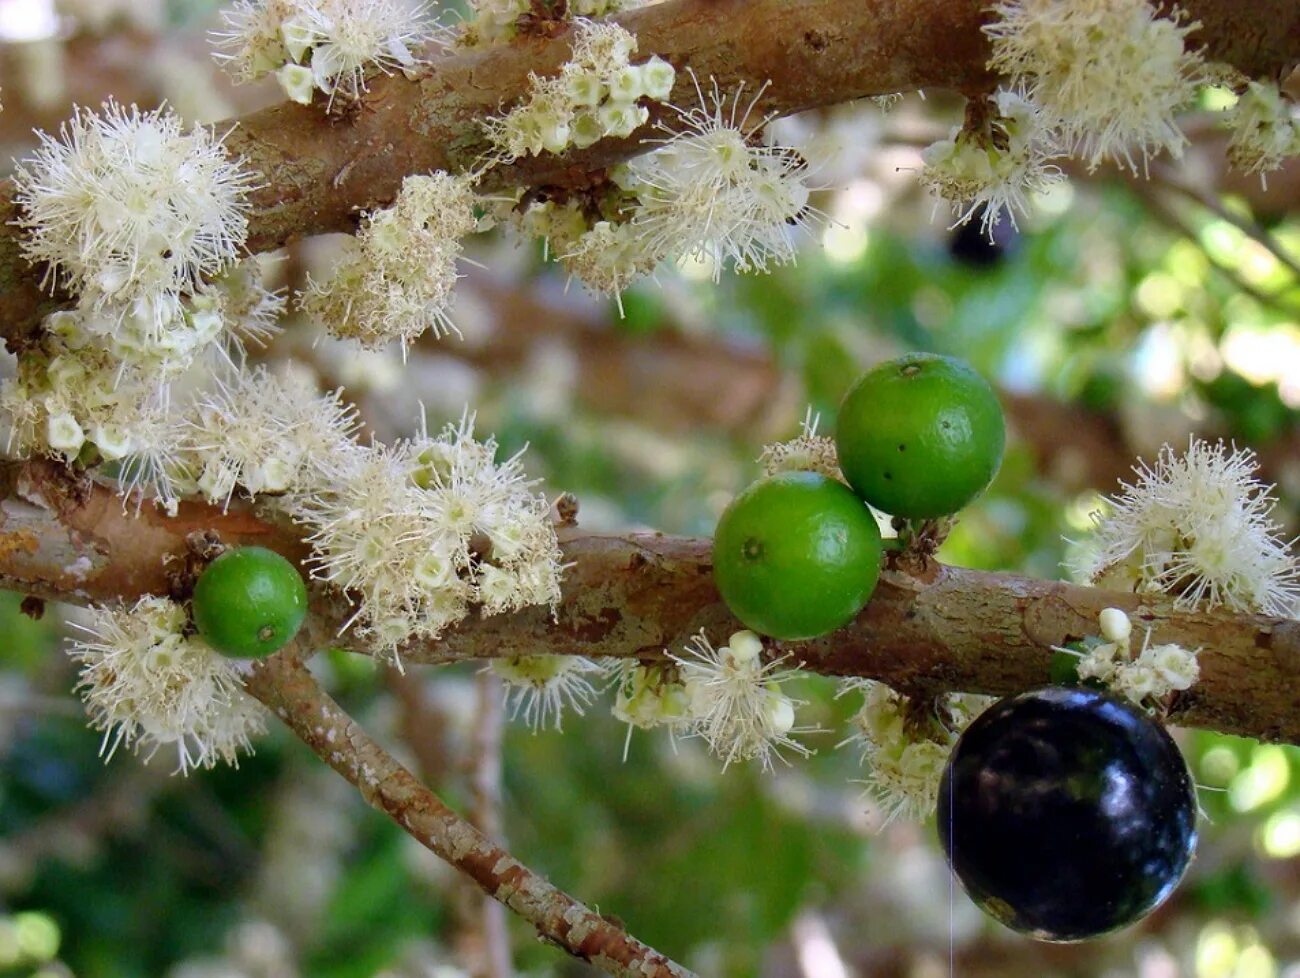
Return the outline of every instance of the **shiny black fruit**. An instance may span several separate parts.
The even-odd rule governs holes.
[[[951,867],[975,902],[1003,924],[1037,939],[1060,942],[1085,940],[1134,923],[1164,902],[1184,874],[1196,845],[1196,802],[1186,762],[1167,732],[1139,709],[1108,694],[1081,688],[1047,687],[1002,700],[976,719],[958,739],[942,779],[937,811],[940,838]]]

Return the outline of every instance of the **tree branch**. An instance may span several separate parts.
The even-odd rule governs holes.
[[[351,229],[360,210],[390,202],[405,175],[439,170],[462,171],[477,163],[486,148],[479,120],[520,99],[528,90],[529,73],[554,73],[570,54],[567,36],[552,39],[528,38],[508,45],[439,57],[414,80],[397,75],[375,80],[368,95],[343,118],[328,117],[320,107],[285,103],[217,126],[230,152],[243,156],[264,184],[250,199],[250,250],[269,251],[303,235]],[[638,36],[641,56],[659,55],[703,78],[714,77],[724,91],[764,89],[759,111],[784,114],[872,95],[936,87],[970,90],[989,86],[987,41],[979,29],[987,14],[982,0],[669,0],[622,15],[619,20]],[[1252,76],[1276,75],[1300,55],[1300,8],[1290,0],[1185,0],[1179,5],[1203,25],[1193,37],[1213,56]],[[11,183],[0,188],[0,332],[13,348],[33,333],[41,316],[67,300],[40,292],[40,273],[20,256]],[[492,171],[484,189],[562,183],[635,154],[648,128],[624,140],[603,140],[585,151],[531,158]],[[685,108],[696,103],[689,85],[682,82],[675,98]]]
[[[319,686],[305,667],[291,654],[281,653],[257,664],[247,682],[248,691],[279,716],[314,753],[355,786],[370,805],[385,814],[426,847],[477,883],[488,894],[530,922],[545,940],[619,978],[694,978],[693,974],[629,935],[618,922],[596,913],[541,878],[454,812],[370,737]]]
[[[870,603],[854,623],[822,639],[780,647],[807,670],[831,675],[872,677],[917,694],[951,690],[1003,695],[1047,683],[1051,648],[1097,632],[1097,615],[1104,607],[1121,607],[1159,640],[1202,649],[1200,682],[1172,705],[1174,722],[1269,740],[1300,743],[1300,622],[1224,611],[1179,611],[1163,596],[1110,592],[1063,583],[930,564],[916,575],[887,569]],[[722,603],[712,581],[710,541],[651,534],[621,536],[573,535],[562,543],[569,566],[554,620],[546,609],[468,620],[436,641],[403,649],[403,661],[435,663],[535,653],[658,659],[702,628],[719,640],[741,627]],[[145,510],[135,519],[108,488],[85,483],[68,490],[66,473],[51,462],[7,466],[17,496],[0,503],[0,586],[73,603],[133,599],[143,593],[167,593],[167,567],[184,551],[187,532],[213,528],[229,543],[257,542],[301,561],[306,548],[294,528],[277,525],[240,506],[222,511],[191,502],[175,520]],[[346,601],[318,592],[313,600],[314,617],[321,630],[337,630],[352,612]]]

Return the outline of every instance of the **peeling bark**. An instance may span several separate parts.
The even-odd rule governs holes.
[[[1180,612],[1164,596],[1128,594],[930,563],[917,575],[887,569],[870,603],[854,623],[819,640],[775,645],[805,669],[830,675],[871,677],[917,694],[951,690],[1004,695],[1047,682],[1051,648],[1096,632],[1100,609],[1119,606],[1158,640],[1201,649],[1201,681],[1172,705],[1172,721],[1267,740],[1300,743],[1300,622],[1220,611]],[[653,534],[585,535],[566,530],[563,548],[569,567],[555,618],[543,607],[490,618],[473,617],[435,642],[413,644],[401,651],[405,663],[436,663],[534,653],[658,659],[702,628],[718,641],[743,626],[728,613],[713,584],[710,541]],[[71,484],[63,468],[44,462],[2,468],[19,493],[0,503],[0,585],[44,598],[84,603],[167,593],[166,574],[193,530],[214,530],[228,543],[259,543],[302,563],[307,549],[297,532],[235,504],[226,512],[191,502],[174,521],[145,510],[137,520],[105,486]],[[352,612],[346,601],[317,589],[313,597],[314,620],[323,635],[339,628]]]
[[[391,202],[405,175],[439,169],[463,171],[476,163],[486,148],[479,120],[519,100],[527,92],[529,72],[554,73],[570,54],[568,35],[551,39],[529,38],[493,48],[438,57],[413,80],[398,75],[375,79],[367,96],[343,117],[328,117],[319,105],[284,103],[213,128],[229,135],[225,145],[260,175],[263,185],[250,199],[250,251],[263,252],[305,235],[353,228],[359,211]],[[984,68],[989,48],[979,28],[987,15],[985,0],[669,0],[618,17],[638,37],[640,58],[658,54],[680,68],[717,81],[723,91],[765,89],[757,110],[781,115],[873,95],[940,87],[971,91],[987,88],[993,80]],[[1276,76],[1300,57],[1300,7],[1290,0],[1184,0],[1179,5],[1203,25],[1193,36],[1213,56],[1252,76]],[[0,184],[0,330],[12,349],[33,333],[41,315],[64,301],[40,292],[40,270],[30,267],[19,252],[11,183]],[[562,184],[637,153],[650,126],[626,140],[603,140],[585,151],[531,158],[492,171],[483,188]],[[689,109],[696,100],[684,76],[675,91],[674,102]]]

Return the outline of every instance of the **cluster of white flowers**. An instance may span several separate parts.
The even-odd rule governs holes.
[[[413,68],[419,62],[412,49],[435,37],[426,17],[427,5],[399,0],[239,0],[222,14],[227,28],[213,36],[221,51],[218,56],[235,81],[248,82],[273,72],[289,99],[308,105],[317,89],[329,96],[331,104],[337,95],[353,101],[366,90],[366,76],[373,71],[388,72]]]
[[[1137,591],[1155,591],[1173,594],[1180,607],[1197,608],[1224,605],[1234,610],[1281,615],[1293,614],[1300,599],[1300,565],[1269,515],[1273,504],[1270,487],[1257,479],[1255,453],[1193,439],[1186,454],[1180,457],[1167,445],[1163,447],[1153,468],[1141,463],[1135,484],[1123,484],[1123,492],[1109,500],[1106,514],[1094,514],[1095,532],[1073,567],[1083,578],[1100,586]]]
[[[156,385],[138,371],[123,371],[106,350],[81,343],[75,313],[69,313],[66,320],[55,322],[54,327],[68,325],[68,330],[47,333],[38,345],[19,355],[17,375],[0,383],[0,405],[10,421],[8,450],[22,456],[48,452],[72,462],[91,444],[102,461],[115,461],[132,453],[140,436],[165,415],[165,405],[158,399]]]
[[[942,775],[949,755],[962,729],[991,702],[989,698],[960,694],[945,696],[946,727],[933,716],[924,731],[918,728],[910,699],[875,680],[853,680],[846,683],[843,692],[860,691],[864,698],[863,705],[853,717],[854,734],[840,745],[853,744],[861,750],[862,763],[869,765],[866,794],[880,805],[887,823],[899,818],[916,821],[927,819],[935,810]]]
[[[142,452],[171,457],[178,425],[170,415],[169,383],[193,368],[232,368],[242,360],[244,341],[261,342],[274,331],[284,300],[262,287],[260,267],[253,261],[237,262],[247,232],[246,197],[253,180],[206,129],[184,130],[176,116],[161,110],[147,114],[109,102],[101,115],[79,109],[57,139],[42,134],[39,149],[19,166],[15,179],[24,254],[34,262],[47,262],[47,284],[59,284],[77,294],[77,306],[45,317],[41,339],[23,353],[17,377],[5,382],[0,398],[12,417],[10,447],[24,454],[46,452],[72,460],[118,462],[134,472],[132,485],[155,481],[139,474],[152,466],[133,466],[128,458]]]
[[[780,685],[794,675],[794,671],[777,669],[781,660],[762,662],[763,641],[751,631],[740,631],[730,636],[727,645],[715,650],[702,631],[686,646],[687,657],[671,656],[679,667],[689,706],[689,734],[703,738],[712,752],[723,761],[724,768],[737,761],[758,760],[765,770],[771,770],[773,757],[784,760],[780,751],[787,749],[806,757],[812,752],[789,736],[795,729],[795,708],[802,703],[783,692]]]
[[[655,149],[611,170],[612,186],[601,188],[601,201],[594,205],[580,199],[533,204],[518,217],[523,232],[547,239],[549,249],[578,280],[597,293],[615,295],[666,260],[693,259],[712,262],[715,279],[727,265],[742,273],[794,262],[798,235],[822,217],[809,206],[808,164],[795,149],[767,144],[761,136],[766,119],[750,120],[756,99],[744,104],[739,93],[732,99],[714,88],[707,96],[696,84],[701,107],[679,113]]]
[[[318,485],[292,492],[286,505],[291,514],[310,528],[316,575],[356,598],[356,611],[349,623],[380,652],[396,658],[400,646],[411,638],[436,638],[445,628],[465,618],[473,604],[484,615],[506,613],[531,605],[554,606],[559,599],[561,556],[545,498],[533,492],[518,455],[498,464],[495,439],[480,442],[473,438],[473,417],[468,415],[435,438],[424,435],[387,447],[358,448],[329,458],[330,472]]]
[[[763,135],[767,119],[753,115],[761,90],[746,104],[741,90],[730,97],[719,91],[715,81],[707,95],[695,80],[699,107],[677,115],[670,134],[654,151],[637,158],[628,165],[627,184],[638,200],[633,222],[638,235],[650,251],[670,256],[712,260],[716,279],[727,265],[740,272],[765,271],[770,266],[794,263],[798,235],[821,216],[809,207],[808,161],[794,148],[768,144]]]
[[[649,119],[649,111],[641,100],[665,101],[676,82],[674,66],[656,56],[637,66],[629,62],[637,47],[636,38],[618,24],[577,21],[572,54],[556,77],[531,76],[530,97],[504,115],[486,119],[483,124],[498,160],[505,162],[544,152],[559,153],[571,147],[584,148],[606,137],[628,137]]]
[[[556,731],[562,730],[562,718],[566,707],[581,716],[597,695],[597,689],[586,676],[603,671],[600,666],[583,657],[559,655],[536,655],[492,659],[490,670],[506,685],[506,704],[511,720],[521,719],[535,731],[552,725]]]
[[[990,234],[1005,213],[1015,227],[1017,212],[1027,215],[1029,194],[1045,192],[1064,178],[1059,168],[1049,161],[1059,155],[1054,138],[1041,111],[1021,93],[1001,88],[991,100],[995,113],[978,113],[981,122],[975,127],[956,126],[948,138],[931,144],[923,152],[922,185],[936,197],[949,203],[956,215],[955,224],[963,224],[979,213],[983,230]]]
[[[533,0],[470,0],[470,14],[459,27],[456,40],[458,46],[470,48],[487,46],[509,40],[518,35],[521,27],[534,12]],[[597,18],[635,8],[654,0],[568,0],[564,14],[565,18]]]
[[[456,331],[449,316],[457,274],[456,264],[461,252],[461,239],[477,230],[476,204],[471,178],[436,171],[432,176],[407,176],[392,207],[369,214],[357,236],[349,241],[350,250],[323,282],[310,281],[297,300],[304,312],[320,320],[335,337],[356,339],[369,348],[381,347],[397,339],[405,351],[407,343],[431,329],[436,337]]]
[[[1151,631],[1146,629],[1141,648],[1135,656],[1131,647],[1132,627],[1130,619],[1121,609],[1106,608],[1099,615],[1100,638],[1086,642],[1087,650],[1081,654],[1055,646],[1053,650],[1079,656],[1077,671],[1080,680],[1096,680],[1138,705],[1154,710],[1173,692],[1189,689],[1199,678],[1198,650],[1190,651],[1174,643],[1150,645]]]
[[[816,434],[821,415],[814,415],[810,406],[801,425],[801,433],[792,440],[766,445],[758,461],[765,475],[770,476],[781,472],[800,471],[815,472],[840,482],[845,481],[839,466],[836,446],[834,439]]]
[[[86,638],[74,640],[69,652],[81,666],[78,689],[84,698],[93,728],[104,731],[103,752],[110,758],[120,745],[138,751],[143,747],[150,758],[163,745],[174,745],[180,772],[221,762],[236,764],[239,751],[251,751],[250,739],[264,730],[264,710],[244,692],[236,666],[206,645],[198,636],[186,634],[187,616],[184,607],[165,598],[145,597],[130,608],[94,608]]]
[[[1300,106],[1282,93],[1275,81],[1262,82],[1251,80],[1225,118],[1232,133],[1227,148],[1228,160],[1233,167],[1244,172],[1264,174],[1279,168],[1287,158],[1300,154]]]
[[[1193,101],[1198,89],[1210,76],[1199,52],[1186,46],[1187,35],[1196,27],[1178,12],[1166,16],[1149,0],[1002,0],[992,8],[994,19],[983,28],[993,44],[989,68],[1010,76],[1014,85],[1023,88],[1060,134],[1063,143],[1094,167],[1109,158],[1136,171],[1138,157],[1145,163],[1163,149],[1179,157],[1187,139],[1176,124],[1175,114]]]
[[[194,491],[226,507],[238,486],[250,496],[279,493],[324,484],[340,456],[359,449],[351,439],[357,423],[354,409],[342,403],[340,391],[320,396],[294,380],[276,376],[261,367],[218,382],[217,391],[200,397],[186,419],[184,451],[189,475]]]
[[[109,101],[100,115],[79,108],[57,139],[41,132],[39,149],[15,169],[15,198],[20,206],[19,225],[24,228],[23,253],[33,262],[48,262],[47,276],[78,294],[83,308],[109,314],[112,323],[129,316],[147,320],[161,331],[180,314],[180,295],[200,289],[206,277],[221,273],[234,263],[247,235],[246,197],[253,178],[223,152],[221,142],[201,126],[185,132],[179,119],[162,109],[148,114]]]

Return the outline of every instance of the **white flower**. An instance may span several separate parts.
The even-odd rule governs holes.
[[[216,392],[201,397],[187,418],[188,444],[198,489],[211,501],[227,507],[237,485],[252,497],[262,493],[281,493],[307,485],[313,488],[325,480],[339,457],[358,449],[352,439],[357,423],[355,410],[342,402],[340,391],[320,396],[314,392],[259,367],[252,371],[238,373],[228,381],[219,381]]]
[[[612,664],[616,694],[612,711],[615,718],[633,727],[647,729],[663,725],[672,726],[689,721],[689,694],[677,667],[659,664],[643,664],[633,660],[615,660]]]
[[[46,318],[48,328],[39,346],[26,349],[19,358],[17,375],[0,383],[0,406],[11,416],[9,449],[24,455],[43,453],[58,455],[70,461],[77,458],[89,441],[105,460],[119,459],[140,447],[166,409],[156,378],[122,364],[101,348],[90,343],[77,313],[67,312]]]
[[[393,207],[368,214],[350,252],[322,283],[311,281],[297,299],[304,312],[319,319],[335,337],[358,339],[367,348],[381,347],[395,340],[405,346],[428,329],[437,337],[456,331],[449,315],[457,275],[456,263],[461,253],[461,239],[476,230],[475,197],[468,177],[439,172],[429,176],[407,176]]]
[[[948,139],[933,143],[922,152],[924,166],[919,180],[930,193],[950,203],[960,225],[979,213],[983,232],[991,234],[1005,212],[1014,227],[1017,213],[1027,215],[1029,195],[1044,192],[1063,179],[1060,169],[1049,161],[1059,155],[1043,115],[1034,104],[1018,92],[1002,89],[992,98],[994,108],[978,131],[956,126]]]
[[[557,256],[567,271],[589,289],[599,294],[616,296],[621,310],[621,292],[640,278],[652,273],[665,256],[661,252],[647,249],[646,238],[631,224],[600,221],[577,237],[576,241]]]
[[[221,296],[222,310],[228,337],[241,348],[246,341],[261,347],[281,331],[280,320],[286,306],[286,298],[283,292],[271,292],[263,284],[264,274],[260,262],[253,257],[238,264],[212,282],[211,291]]]
[[[223,50],[216,55],[217,59],[237,82],[249,82],[276,70],[287,62],[288,57],[281,34],[281,25],[293,14],[295,7],[293,0],[237,0],[233,5],[222,10],[221,16],[227,30],[212,33],[214,43]]]
[[[583,657],[556,655],[537,655],[492,659],[489,669],[506,684],[506,705],[512,720],[520,717],[534,731],[550,726],[561,732],[563,711],[568,707],[581,716],[596,696],[596,689],[586,675],[601,671],[598,665]]]
[[[1271,487],[1255,479],[1255,453],[1193,439],[1186,454],[1180,458],[1166,444],[1152,467],[1141,464],[1136,482],[1109,500],[1106,514],[1094,514],[1095,532],[1084,555],[1074,563],[1076,571],[1095,584],[1137,591],[1158,591],[1175,595],[1177,606],[1188,608],[1226,606],[1234,610],[1279,615],[1292,614],[1300,595],[1300,568],[1269,514],[1272,507]]]
[[[1232,131],[1227,150],[1227,157],[1233,167],[1247,173],[1259,173],[1262,179],[1267,172],[1279,169],[1287,158],[1300,154],[1300,110],[1294,102],[1282,94],[1276,83],[1251,80],[1233,107],[1226,114],[1226,123]]]
[[[41,146],[15,170],[15,197],[22,210],[18,222],[26,231],[21,247],[29,260],[49,262],[48,278],[56,278],[99,309],[107,305],[163,299],[198,289],[206,276],[218,274],[235,261],[247,235],[246,196],[253,178],[223,151],[220,141],[202,126],[185,133],[178,118],[161,110],[145,113],[109,101],[100,115],[81,109],[62,127],[59,140],[40,133]],[[156,318],[160,325],[172,317],[162,312]]]
[[[260,705],[245,693],[235,666],[194,636],[185,635],[186,615],[183,607],[164,598],[145,597],[129,609],[94,608],[87,638],[73,641],[69,653],[81,666],[78,688],[86,704],[93,728],[104,731],[103,752],[110,758],[119,746],[145,751],[148,759],[163,745],[174,745],[180,773],[196,767],[212,768],[218,761],[237,765],[239,751],[251,751],[251,738],[264,731],[264,714]]]
[[[239,0],[222,14],[227,29],[214,33],[214,41],[221,50],[217,56],[234,79],[244,83],[274,72],[290,99],[309,104],[312,89],[354,100],[365,91],[368,74],[413,68],[419,61],[412,50],[435,36],[426,19],[427,5],[394,0]]]
[[[1128,616],[1119,609],[1107,608],[1099,614],[1099,627],[1107,642],[1091,639],[1084,640],[1087,651],[1081,652],[1053,646],[1054,651],[1078,657],[1077,675],[1080,680],[1096,680],[1108,686],[1112,691],[1149,710],[1156,710],[1172,693],[1189,689],[1199,678],[1198,650],[1190,651],[1174,643],[1150,646],[1151,630],[1145,630],[1141,650],[1134,656],[1131,646],[1132,628]]]
[[[724,770],[735,761],[758,760],[764,770],[772,770],[772,757],[784,760],[780,752],[785,748],[807,757],[811,751],[788,735],[798,731],[794,725],[794,708],[801,703],[785,694],[779,684],[795,676],[794,670],[777,670],[780,660],[763,664],[761,657],[762,643],[753,632],[743,631],[732,635],[727,646],[715,650],[702,631],[686,647],[689,657],[670,656],[680,668],[688,702],[692,735],[704,738],[713,753],[723,760]]]
[[[507,162],[544,152],[561,153],[571,145],[586,147],[605,137],[627,137],[648,120],[648,109],[637,101],[643,97],[661,101],[669,97],[675,78],[675,70],[668,62],[656,57],[641,65],[631,65],[629,60],[637,45],[635,37],[618,24],[578,19],[575,24],[572,55],[556,77],[530,76],[530,96],[503,116],[487,118],[483,123],[484,131],[494,150],[491,162]]]
[[[436,439],[424,435],[388,448],[380,446],[341,453],[316,482],[293,491],[286,505],[293,517],[310,528],[315,574],[356,599],[358,607],[351,621],[378,652],[396,657],[400,645],[413,638],[436,638],[447,627],[463,619],[475,602],[486,615],[537,605],[554,607],[559,602],[562,559],[545,499],[533,492],[518,455],[498,464],[495,440],[475,441],[472,416],[466,415],[458,425],[448,425]]]
[[[1175,113],[1190,104],[1207,76],[1201,54],[1186,47],[1186,37],[1196,26],[1178,12],[1166,18],[1148,0],[1002,0],[991,9],[996,18],[982,29],[992,40],[991,70],[1009,75],[1016,86],[1023,86],[1059,129],[1064,142],[1094,167],[1110,158],[1136,171],[1138,156],[1145,163],[1163,148],[1178,157],[1187,141],[1175,120]]]
[[[860,690],[864,697],[863,705],[853,719],[856,732],[840,745],[853,743],[860,748],[862,762],[871,766],[866,783],[868,795],[881,806],[887,824],[898,818],[922,822],[934,812],[943,771],[959,730],[943,730],[936,721],[926,735],[913,728],[908,719],[910,700],[881,683],[868,680],[854,680],[847,684],[844,691]],[[956,727],[964,726],[978,711],[977,704],[961,697],[957,702]]]
[[[772,475],[783,472],[796,471],[815,472],[841,482],[845,481],[839,467],[835,439],[817,435],[820,416],[814,415],[810,406],[801,425],[801,434],[788,441],[767,445],[758,459],[765,475]]]
[[[1199,679],[1199,664],[1197,658],[1198,650],[1188,650],[1174,643],[1169,643],[1153,646],[1149,645],[1150,635],[1148,631],[1143,649],[1137,661],[1138,665],[1151,669],[1159,682],[1162,691],[1159,696],[1171,691],[1180,691],[1188,689]]]
[[[671,135],[659,141],[658,148],[631,161],[627,167],[629,188],[638,202],[631,223],[645,253],[675,258],[712,259],[716,278],[727,265],[740,272],[766,271],[770,266],[794,263],[797,236],[821,220],[820,213],[809,207],[808,164],[793,148],[768,144],[761,136],[768,119],[752,117],[761,90],[745,104],[743,89],[725,96],[714,83],[707,95],[694,77],[699,106],[679,113],[669,125]]]
[[[389,73],[394,70],[412,68],[419,62],[411,50],[432,38],[425,20],[427,5],[414,6],[401,0],[296,0],[297,15],[309,36],[310,66],[318,88],[330,95],[340,94],[355,100],[366,90],[366,75],[373,70]]]

